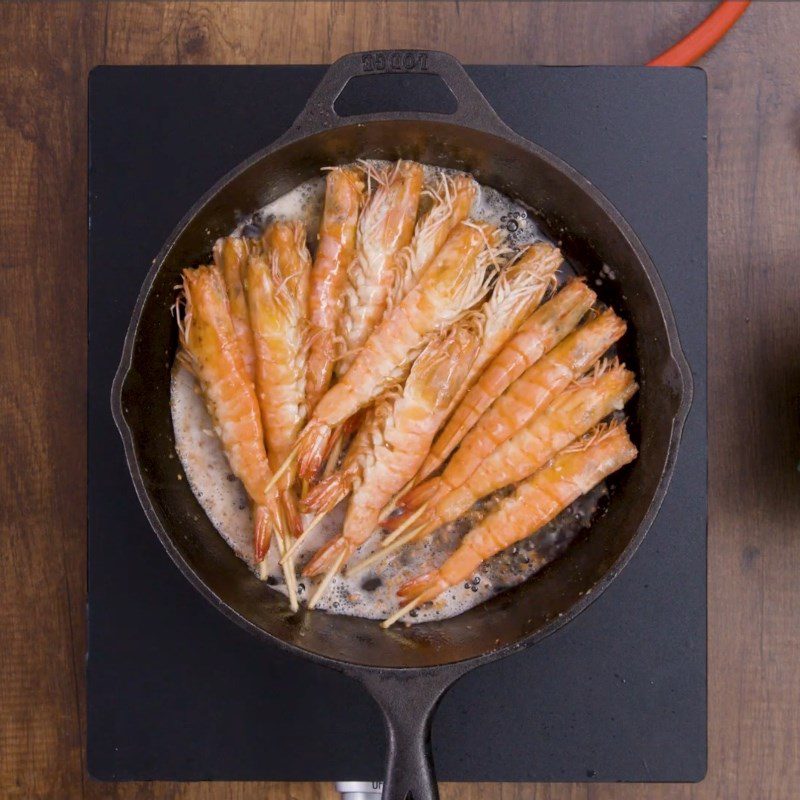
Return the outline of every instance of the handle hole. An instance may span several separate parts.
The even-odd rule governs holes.
[[[337,115],[344,117],[374,113],[397,112],[415,112],[453,114],[458,108],[457,100],[439,75],[415,73],[384,73],[378,74],[356,76],[349,81],[334,103],[334,109]]]

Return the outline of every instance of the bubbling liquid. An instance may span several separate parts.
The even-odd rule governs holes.
[[[234,552],[255,571],[253,547],[253,523],[247,495],[230,468],[193,376],[177,363],[173,369],[171,387],[171,409],[177,452],[190,486],[209,519]],[[412,623],[451,618],[526,580],[563,552],[583,528],[588,527],[606,488],[603,483],[571,505],[549,525],[485,562],[471,579],[442,593],[435,601],[413,612],[405,621]],[[375,565],[380,572],[371,569],[349,578],[346,573],[336,576],[316,608],[329,612],[382,620],[400,608],[397,590],[404,581],[441,564],[455,549],[465,533],[513,490],[507,487],[480,501],[465,515],[420,543],[410,544]],[[311,179],[251,215],[233,232],[240,235],[254,235],[272,220],[300,219],[306,224],[310,243],[315,242],[324,199],[325,180],[323,176]],[[470,214],[474,220],[490,222],[507,230],[509,244],[516,249],[545,238],[527,209],[490,187],[480,186]],[[346,499],[320,522],[298,552],[296,562],[300,570],[322,544],[340,532],[348,503]],[[274,545],[267,558],[267,583],[273,590],[286,594],[286,587]],[[374,536],[353,554],[352,565],[373,553],[380,544],[380,537]],[[301,603],[314,591],[308,579],[299,578],[298,587]],[[455,172],[424,165],[426,182],[431,184],[440,172]],[[306,525],[313,519],[310,515],[303,518]]]

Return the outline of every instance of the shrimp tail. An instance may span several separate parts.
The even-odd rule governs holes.
[[[421,602],[425,602],[435,597],[442,591],[447,588],[446,584],[441,577],[438,570],[433,570],[410,580],[401,585],[397,592],[398,596],[405,600],[411,600],[419,598]]]
[[[281,494],[282,505],[285,519],[287,532],[294,538],[298,537],[303,531],[303,526],[298,506],[298,500],[294,493],[291,489],[285,489]]]
[[[314,577],[329,570],[343,554],[346,560],[352,553],[354,549],[351,543],[344,537],[340,535],[320,547],[303,570],[303,576],[308,577]]]
[[[274,512],[269,506],[259,505],[254,508],[255,527],[254,534],[254,543],[255,559],[258,564],[266,557],[271,540],[273,528],[273,518]]]
[[[301,510],[305,513],[318,513],[324,510],[330,510],[346,497],[352,486],[355,475],[353,470],[345,468],[329,476],[314,487],[301,502]]]
[[[428,501],[436,494],[441,482],[439,478],[432,478],[410,489],[406,494],[401,497],[397,503],[398,507],[411,511],[419,507],[424,503]]]
[[[310,480],[316,475],[323,462],[329,440],[333,434],[331,426],[319,420],[312,419],[306,426],[300,435],[297,447],[297,459],[299,476]]]

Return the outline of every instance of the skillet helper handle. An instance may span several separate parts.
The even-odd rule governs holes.
[[[351,53],[340,58],[330,66],[290,130],[291,136],[306,135],[346,125],[355,125],[377,119],[437,120],[505,135],[511,131],[498,116],[457,59],[445,52],[425,50],[378,50]],[[457,107],[453,113],[414,112],[387,112],[340,117],[335,110],[333,105],[351,79],[366,75],[409,73],[438,76],[456,99]]]
[[[462,668],[447,668],[437,667],[430,670],[407,670],[397,673],[375,673],[357,676],[380,706],[383,713],[388,737],[388,757],[383,789],[382,800],[439,800],[431,747],[431,723],[434,712],[443,695],[466,670]]]

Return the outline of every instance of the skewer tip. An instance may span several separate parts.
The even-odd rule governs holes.
[[[381,550],[384,550],[397,539],[416,522],[423,513],[427,510],[431,503],[431,498],[424,503],[412,514],[394,531],[383,540],[381,544]]]
[[[420,595],[402,607],[396,612],[385,620],[380,625],[382,629],[387,629],[407,614],[413,610],[423,602],[423,595]]]
[[[341,567],[347,554],[347,551],[341,553],[325,575],[308,604],[308,609],[314,609],[324,594],[327,590],[329,585]]]

